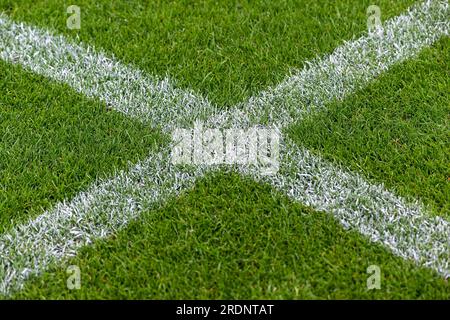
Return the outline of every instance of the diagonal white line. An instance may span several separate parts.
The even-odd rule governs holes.
[[[450,275],[450,225],[448,221],[440,217],[433,217],[427,214],[423,206],[419,203],[409,203],[385,189],[383,185],[371,184],[361,176],[357,174],[331,164],[313,155],[307,150],[287,141],[288,146],[285,151],[282,168],[277,176],[264,176],[252,168],[241,168],[241,172],[249,175],[260,181],[265,181],[295,200],[317,209],[332,213],[341,223],[346,228],[356,230],[368,237],[371,241],[380,243],[402,258],[413,260],[420,265],[434,269],[446,277]]]
[[[365,87],[376,77],[390,68],[393,64],[397,64],[418,54],[423,48],[431,45],[444,35],[449,35],[449,16],[448,1],[426,1],[419,6],[414,7],[404,14],[386,22],[384,29],[384,36],[365,36],[353,41],[346,42],[329,55],[306,63],[306,67],[299,71],[295,72],[274,88],[264,91],[231,109],[214,114],[210,119],[212,126],[240,126],[249,127],[256,123],[274,125],[281,127],[287,127],[290,123],[300,121],[303,117],[319,110],[331,101],[343,99],[350,94]]]
[[[168,148],[134,166],[129,172],[122,172],[112,179],[99,182],[70,201],[60,204],[28,223],[17,227],[0,237],[0,293],[7,294],[22,287],[29,275],[39,273],[50,264],[74,255],[78,249],[98,238],[105,237],[138,216],[140,211],[151,209],[163,200],[189,186],[209,168],[198,167],[187,171],[167,166]],[[282,127],[335,99],[340,99],[365,85],[392,65],[417,54],[421,48],[430,45],[441,36],[449,34],[448,5],[447,1],[427,1],[412,8],[405,14],[389,21],[385,27],[386,38],[376,40],[372,37],[365,37],[346,43],[329,56],[311,63],[303,70],[289,78],[274,89],[266,91],[244,103],[232,110],[214,114],[207,122],[213,126],[277,123]],[[346,227],[358,230],[373,241],[382,243],[398,255],[432,268],[445,275],[449,275],[449,242],[450,228],[448,222],[440,218],[429,217],[419,204],[410,204],[379,186],[371,185],[358,175],[334,166],[287,142],[285,157],[288,161],[281,166],[282,176],[260,178],[256,172],[241,167],[242,172],[268,182],[295,199],[319,209],[331,212]],[[119,111],[168,130],[204,118],[217,108],[188,91],[173,88],[168,81],[147,77],[134,68],[126,67],[102,54],[95,53],[91,48],[74,45],[63,38],[22,24],[16,24],[4,16],[0,18],[0,58],[20,65],[35,72],[68,84],[78,91],[106,102]]]
[[[108,57],[105,53],[96,51],[91,47],[76,44],[69,41],[61,35],[54,35],[49,32],[21,23],[16,23],[0,12],[0,58],[11,63],[20,65],[33,72],[69,85],[75,90],[89,97],[99,99],[117,111],[146,122],[155,127],[164,127],[169,123],[182,123],[187,120],[200,118],[205,113],[211,114],[215,108],[205,99],[188,90],[176,88],[167,77],[163,79],[146,75],[138,69],[131,66],[123,65],[113,57]]]
[[[92,186],[86,191],[79,194],[72,200],[58,204],[55,208],[42,214],[27,224],[20,225],[11,232],[0,236],[0,294],[7,294],[13,289],[20,288],[25,280],[30,274],[35,274],[46,266],[67,257],[75,255],[78,249],[93,242],[94,240],[106,237],[127,224],[131,220],[137,218],[142,211],[154,208],[163,201],[192,186],[197,178],[202,176],[204,169],[200,167],[189,170],[182,170],[170,164],[169,153],[163,151],[154,155],[139,163],[127,172],[121,172],[110,180],[100,181]]]

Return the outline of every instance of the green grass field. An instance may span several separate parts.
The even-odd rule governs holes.
[[[208,174],[195,183],[194,188],[152,210],[146,210],[140,217],[109,237],[84,248],[74,257],[63,261],[30,278],[22,290],[3,298],[28,299],[450,299],[450,287],[443,275],[397,256],[387,248],[352,230],[347,230],[328,212],[318,211],[293,201],[267,184],[259,183],[234,173],[216,172]],[[0,0],[0,11],[14,20],[62,34],[72,41],[89,45],[149,74],[168,76],[181,88],[191,89],[223,108],[228,108],[285,79],[291,70],[304,68],[305,62],[330,53],[347,41],[367,34],[366,8],[373,3],[381,8],[383,21],[401,14],[416,1],[297,0],[275,1],[102,1],[80,0],[75,3],[55,0],[21,1]],[[0,60],[0,234],[4,234],[65,200],[69,200],[98,180],[112,176],[119,170],[127,170],[156,150],[168,145],[170,136],[109,108],[102,102],[75,91],[69,86],[35,74],[19,66]],[[424,204],[430,217],[450,218],[450,40],[444,37],[414,58],[401,63],[386,71],[368,86],[343,100],[330,102],[326,109],[310,115],[287,130],[286,135],[316,155],[354,172],[412,202],[417,201]],[[68,30],[66,7],[76,3],[81,9],[81,30]],[[381,267],[381,290],[367,290],[367,269],[371,264]],[[81,271],[81,290],[69,290],[66,285],[68,265],[77,265]]]
[[[364,299],[372,298],[387,299],[447,299],[449,295],[448,283],[428,270],[417,268],[412,264],[394,256],[381,247],[371,244],[358,234],[346,231],[330,216],[322,212],[316,212],[289,201],[269,188],[233,175],[229,176],[221,174],[207,178],[198,183],[192,192],[172,202],[163,209],[145,213],[142,218],[111,239],[97,243],[94,247],[85,250],[69,264],[78,265],[82,271],[83,283],[81,290],[65,290],[67,276],[65,264],[32,281],[16,298],[40,298],[127,299],[131,298],[144,299],[282,299]],[[379,265],[382,269],[384,289],[368,291],[366,287],[366,268],[370,265]]]
[[[341,103],[334,103],[325,112],[314,115],[299,125],[292,128],[291,135],[295,140],[329,159],[361,172],[375,181],[386,185],[404,196],[420,200],[431,207],[431,211],[438,215],[450,217],[450,188],[448,179],[450,175],[449,159],[450,151],[450,130],[449,124],[450,108],[448,91],[449,83],[448,70],[450,70],[450,38],[445,38],[433,47],[425,50],[417,59],[409,61],[395,67],[367,88]]]

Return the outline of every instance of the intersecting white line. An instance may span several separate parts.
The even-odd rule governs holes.
[[[384,38],[364,37],[344,44],[327,57],[315,60],[273,89],[266,91],[227,111],[220,111],[208,101],[190,91],[176,88],[167,80],[147,76],[135,68],[123,65],[102,53],[97,53],[90,47],[73,44],[64,38],[21,23],[15,23],[5,16],[0,16],[0,58],[70,86],[85,95],[102,100],[116,110],[168,131],[172,128],[191,125],[195,119],[205,119],[209,126],[245,126],[257,123],[276,124],[281,128],[326,105],[330,101],[344,98],[349,94],[363,87],[394,64],[414,56],[423,48],[432,44],[441,37],[449,34],[448,1],[428,1],[411,8],[407,13],[386,22]],[[77,250],[97,239],[106,237],[139,216],[140,212],[154,208],[163,201],[193,185],[196,179],[212,168],[204,167],[182,169],[170,166],[169,156],[167,148],[108,180],[98,181],[86,191],[79,194],[72,200],[61,203],[25,224],[17,226],[0,237],[0,293],[7,294],[22,287],[26,279],[32,274],[38,274],[50,265],[76,254]],[[239,171],[271,184],[293,198],[317,209],[331,212],[345,227],[357,230],[372,240],[383,244],[397,255],[431,268],[445,275],[449,274],[449,249],[450,227],[448,222],[442,218],[429,216],[421,204],[409,204],[380,185],[373,185],[357,174],[335,166],[286,140],[286,148],[280,174],[273,177],[261,177],[256,170],[238,167]]]

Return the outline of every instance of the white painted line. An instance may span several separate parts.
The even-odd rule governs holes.
[[[403,258],[415,261],[420,265],[434,269],[445,277],[450,276],[450,223],[443,218],[429,215],[423,206],[419,203],[409,203],[385,189],[383,185],[377,185],[371,184],[360,175],[338,167],[313,155],[309,151],[295,145],[288,140],[287,145],[283,153],[282,166],[278,175],[272,176],[262,176],[258,170],[250,168],[241,168],[241,172],[249,175],[260,181],[269,183],[293,199],[318,210],[332,213],[345,228],[355,230],[368,237],[371,241],[383,244],[395,254]]]
[[[142,211],[153,209],[167,199],[192,186],[197,178],[203,176],[202,167],[192,168],[191,171],[183,170],[171,165],[168,152],[162,151],[137,164],[127,172],[122,171],[116,176],[109,180],[99,181],[86,191],[79,194],[72,200],[58,204],[55,208],[44,213],[26,224],[17,226],[13,231],[0,236],[0,294],[8,295],[13,289],[20,289],[29,275],[36,274],[47,266],[68,257],[74,256],[81,247],[91,244],[95,240],[107,237],[137,217]]]
[[[214,112],[213,107],[207,100],[189,90],[176,88],[167,77],[163,79],[146,75],[136,67],[123,65],[113,57],[97,51],[92,47],[76,44],[60,35],[53,35],[49,32],[23,23],[16,23],[6,16],[0,13],[0,59],[19,65],[33,72],[68,85],[78,92],[90,97],[98,99],[117,111],[144,121],[155,127],[165,128],[166,124],[175,122],[190,126],[190,123],[183,123],[183,120],[195,119],[206,113]]]
[[[122,172],[115,178],[99,182],[89,190],[80,194],[69,202],[61,204],[26,224],[17,227],[0,237],[0,293],[7,294],[22,287],[29,275],[40,273],[51,264],[74,255],[79,248],[115,231],[157,203],[193,184],[196,177],[201,176],[208,168],[197,167],[193,172],[186,172],[167,166],[166,151],[150,157],[126,173]],[[366,37],[345,44],[328,57],[318,60],[271,91],[267,91],[238,107],[247,112],[256,112],[246,120],[247,115],[234,111],[217,114],[206,123],[213,125],[268,123],[281,122],[280,128],[301,116],[324,106],[328,101],[342,98],[364,85],[395,63],[411,57],[440,37],[449,33],[448,2],[427,1],[419,6],[414,7],[407,13],[388,22],[384,28],[389,40],[377,42],[377,47],[371,46],[373,39]],[[359,231],[374,241],[385,245],[398,255],[409,259],[448,275],[448,246],[449,224],[444,220],[428,216],[419,205],[408,205],[400,198],[378,186],[371,186],[363,178],[332,166],[288,142],[287,155],[291,162],[285,164],[284,175],[266,180],[293,198],[317,208],[331,211],[345,226]],[[106,102],[120,111],[158,126],[164,121],[168,121],[162,128],[168,129],[190,123],[216,109],[203,99],[173,88],[166,82],[144,77],[140,72],[94,53],[92,49],[77,47],[66,40],[28,26],[14,23],[4,16],[0,20],[0,58],[17,63],[35,72],[68,84],[78,91]],[[369,75],[351,69],[353,58],[362,66],[367,63]],[[75,63],[65,56],[72,51],[77,52],[74,56],[86,62]],[[100,79],[95,78],[96,74],[83,68],[99,67]],[[109,80],[107,66],[112,63],[114,78]],[[241,169],[244,173],[251,174],[260,179],[256,173]],[[344,59],[343,64],[335,61],[337,57]],[[46,40],[45,45],[35,44]],[[374,59],[378,51],[383,53]],[[145,95],[151,91],[151,98]],[[186,110],[185,101],[189,106]]]
[[[300,121],[304,116],[320,110],[330,101],[343,99],[350,94],[365,87],[379,75],[387,70],[392,66],[415,56],[425,47],[430,46],[442,36],[448,36],[450,32],[449,6],[448,1],[426,1],[418,5],[411,7],[406,13],[387,21],[384,27],[384,37],[379,37],[375,35],[362,37],[356,40],[347,42],[335,49],[332,54],[306,63],[306,67],[299,71],[295,72],[274,88],[264,91],[232,109],[215,114],[210,120],[212,126],[242,126],[247,127],[256,123],[264,125],[275,125],[279,127],[287,127],[290,123]]]

